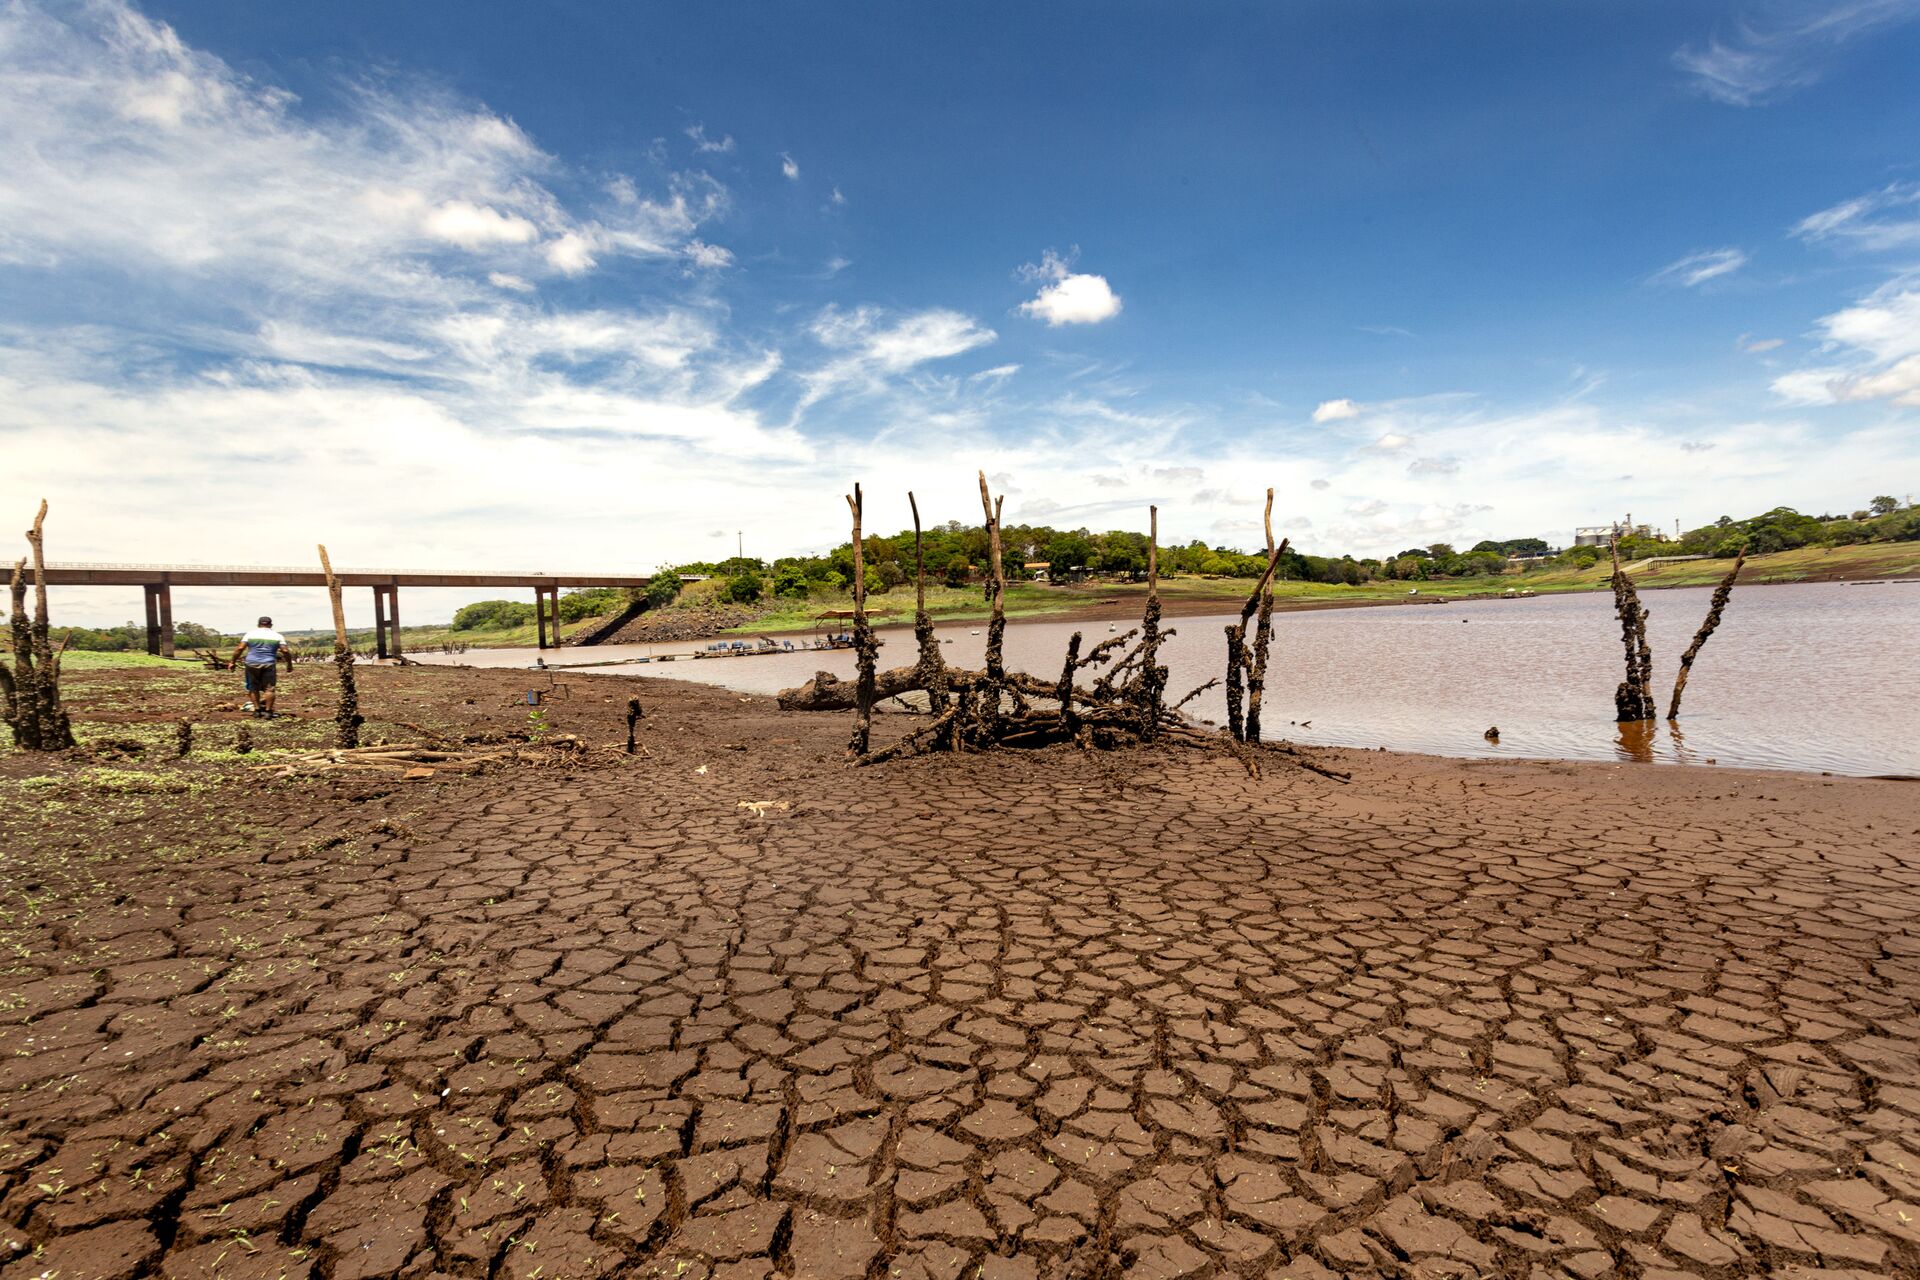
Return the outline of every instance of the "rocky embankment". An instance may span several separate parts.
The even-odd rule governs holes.
[[[685,607],[675,607],[643,613],[596,642],[603,644],[649,643],[694,640],[712,637],[727,629],[747,624],[763,615],[764,610],[753,606],[731,605],[701,605]]]

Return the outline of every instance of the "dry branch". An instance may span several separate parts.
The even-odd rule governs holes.
[[[357,692],[353,670],[354,656],[348,644],[341,585],[332,570],[326,549],[323,544],[317,547],[329,595],[335,630],[334,661],[338,672],[339,694],[335,718],[339,748],[357,747],[359,727],[364,721],[358,711]]]
[[[1666,717],[1671,721],[1677,719],[1684,689],[1688,680],[1692,664],[1708,639],[1718,627],[1745,559],[1747,546],[1743,543],[1738,553],[1734,566],[1716,588],[1711,598],[1709,609],[1701,627],[1681,657]]]

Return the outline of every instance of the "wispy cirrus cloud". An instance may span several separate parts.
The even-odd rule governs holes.
[[[1750,106],[1766,102],[1821,79],[1837,49],[1872,33],[1920,16],[1920,0],[1774,0],[1770,3],[1748,5],[1727,31],[1713,33],[1703,43],[1686,45],[1673,54],[1674,64],[1687,75],[1696,91],[1729,105]]]
[[[1810,242],[1825,242],[1868,251],[1898,250],[1920,245],[1920,182],[1892,183],[1878,190],[1840,203],[1805,218],[1793,227],[1793,234]]]
[[[1691,253],[1655,272],[1649,279],[1649,283],[1672,285],[1693,288],[1738,271],[1750,261],[1749,254],[1737,248],[1722,248]]]

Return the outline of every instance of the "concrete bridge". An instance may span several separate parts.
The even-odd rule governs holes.
[[[382,658],[401,656],[398,592],[401,587],[531,588],[535,595],[538,644],[541,649],[561,646],[558,598],[561,590],[600,587],[646,587],[652,576],[627,574],[470,571],[405,572],[396,570],[339,568],[334,575],[343,587],[370,587],[374,597],[376,653]],[[175,651],[170,588],[174,586],[213,587],[247,587],[326,586],[326,578],[317,567],[49,562],[45,572],[48,585],[124,585],[144,588],[149,653],[171,657]]]

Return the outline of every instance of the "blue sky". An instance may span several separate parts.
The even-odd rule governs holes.
[[[973,470],[1000,478],[1010,520],[1139,528],[1154,501],[1170,536],[1248,545],[1267,484],[1296,545],[1371,555],[1445,538],[1548,536],[1623,513],[1687,525],[1784,501],[1817,512],[1920,487],[1920,75],[1920,0],[1759,4],[452,5],[0,4],[1,153],[0,291],[0,497],[23,510],[49,496],[58,556],[304,564],[318,539],[349,565],[638,568],[725,552],[739,529],[762,555],[814,549],[843,537],[841,493],[862,479],[881,528],[905,524],[908,486],[934,518],[977,518]],[[119,621],[137,606],[112,593],[68,592],[73,621]],[[254,605],[219,592],[175,607],[224,623]],[[278,607],[318,622],[319,603],[295,593]]]

